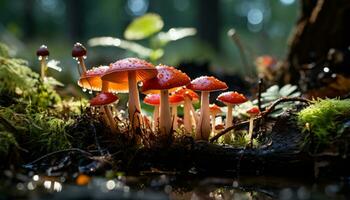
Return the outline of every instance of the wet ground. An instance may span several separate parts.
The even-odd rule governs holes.
[[[200,177],[192,175],[180,175],[170,174],[166,175],[161,173],[154,174],[146,173],[136,176],[126,176],[115,174],[114,178],[90,177],[80,175],[79,179],[69,180],[63,177],[49,177],[31,173],[29,176],[18,174],[12,176],[12,179],[6,179],[1,181],[0,200],[5,199],[113,199],[248,199],[281,199],[285,200],[298,199],[350,199],[350,178],[341,178],[322,180],[310,180],[301,178],[285,177],[241,177],[237,178],[217,177]],[[11,173],[7,171],[3,173]]]

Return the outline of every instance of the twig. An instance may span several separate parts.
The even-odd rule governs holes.
[[[299,97],[291,97],[293,98],[288,97],[284,97],[277,100],[263,112],[261,112],[260,116],[256,117],[255,120],[266,117],[267,116],[274,110],[277,105],[286,102],[295,101],[299,101],[305,103],[309,105],[311,102],[310,100]],[[220,137],[232,130],[234,130],[242,127],[248,124],[250,122],[248,121],[244,121],[227,128],[223,130],[217,134],[212,138],[210,140],[211,143],[215,141]]]
[[[92,157],[93,155],[91,153],[81,149],[77,148],[69,148],[71,149],[66,149],[52,152],[40,157],[37,159],[25,165],[34,165],[32,164],[36,163],[41,160],[54,155],[66,152],[71,152],[73,151],[81,153],[87,156],[88,157]]]

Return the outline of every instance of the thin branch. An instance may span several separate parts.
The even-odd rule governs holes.
[[[293,98],[288,97],[284,97],[277,100],[263,112],[262,111],[259,117],[258,115],[255,119],[255,120],[268,116],[273,110],[274,112],[275,107],[280,104],[286,102],[290,102],[297,101],[305,103],[309,105],[311,102],[310,100],[299,97],[291,97]],[[249,121],[244,121],[227,128],[223,130],[217,134],[212,138],[210,140],[211,143],[215,141],[220,137],[232,130],[238,129],[243,127],[249,123]]]

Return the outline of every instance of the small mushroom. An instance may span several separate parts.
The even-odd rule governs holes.
[[[253,106],[252,108],[247,111],[247,114],[250,116],[249,125],[248,138],[250,138],[251,145],[252,144],[252,140],[253,126],[254,118],[261,113],[260,112],[260,111],[258,107],[257,106]]]
[[[219,101],[227,105],[226,127],[227,128],[232,126],[233,122],[233,114],[232,116],[233,106],[236,105],[241,104],[247,101],[247,98],[243,95],[239,93],[230,91],[229,92],[225,92],[219,95],[217,99]],[[230,141],[230,135],[228,134],[226,134],[224,139],[226,143]]]
[[[184,128],[186,133],[192,133],[192,128],[196,126],[196,122],[198,121],[197,116],[192,103],[199,100],[199,97],[197,93],[196,93],[192,90],[185,87],[181,87],[174,92],[176,93],[174,94],[183,95],[184,99]]]
[[[210,135],[211,130],[210,126],[209,105],[209,93],[213,91],[225,90],[228,88],[226,84],[227,83],[222,82],[214,77],[202,76],[200,77],[195,79],[190,82],[192,83],[188,86],[186,86],[190,89],[197,91],[201,91],[201,99],[200,118],[198,122],[197,121],[196,132],[196,140],[208,140]]]
[[[37,51],[36,50],[36,55],[37,55],[41,65],[41,78],[43,81],[45,77],[45,73],[47,69],[47,66],[46,61],[49,55],[49,51],[46,45],[41,45]]]
[[[86,48],[80,43],[75,43],[72,50],[72,57],[78,61],[78,63],[80,66],[82,70],[82,74],[83,74],[87,71],[86,68],[84,60],[86,58],[87,52]]]
[[[159,125],[160,131],[164,136],[168,136],[171,131],[171,119],[169,103],[169,90],[174,89],[174,90],[179,87],[184,86],[190,83],[190,78],[184,73],[178,70],[173,67],[162,65],[156,67],[158,74],[157,76],[153,78],[143,82],[142,92],[147,93],[156,93],[160,90],[160,116]]]
[[[211,120],[212,133],[215,133],[216,125],[215,120],[216,122],[216,115],[219,115],[217,114],[222,113],[222,111],[220,107],[215,104],[210,104],[209,107],[210,114]]]
[[[158,94],[150,94],[146,95],[143,101],[144,103],[149,105],[154,106],[153,117],[153,125],[152,129],[155,130],[157,129],[159,122],[159,111],[160,99],[160,95]]]
[[[171,107],[173,124],[173,129],[177,129],[178,127],[178,120],[177,107],[183,103],[184,101],[184,97],[181,95],[173,94],[169,96],[169,103]]]
[[[114,134],[117,130],[117,126],[116,128],[115,122],[111,113],[107,111],[108,110],[108,105],[113,103],[118,100],[118,97],[115,95],[109,92],[101,92],[95,97],[90,100],[90,105],[95,107],[97,106],[102,107],[107,115],[109,122],[111,130]]]
[[[141,81],[145,81],[154,77],[157,75],[157,71],[153,64],[147,62],[143,60],[136,58],[127,58],[125,59],[119,60],[111,64],[109,69],[105,73],[102,77],[102,80],[117,83],[128,85],[129,97],[128,103],[129,113],[129,119],[132,126],[132,131],[133,131],[140,127],[141,119],[142,121],[141,114],[141,110],[140,106],[139,93],[137,83]]]

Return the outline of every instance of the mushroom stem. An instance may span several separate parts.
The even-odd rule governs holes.
[[[83,74],[86,73],[87,70],[86,69],[85,62],[83,57],[78,57],[78,62],[82,69]]]
[[[233,124],[233,118],[232,111],[233,113],[233,108],[232,104],[227,104],[227,110],[226,123],[225,128],[231,127]],[[224,137],[224,141],[227,143],[230,142],[231,135],[230,134],[226,134]]]
[[[157,129],[159,121],[159,107],[157,104],[155,107],[154,105],[153,119],[154,123],[153,121],[153,130],[155,131]]]
[[[215,115],[213,114],[211,114],[211,120],[212,134],[215,134]]]
[[[109,106],[107,105],[105,105],[104,107],[103,105],[104,111],[106,114],[109,122],[109,126],[110,126],[112,132],[115,133],[117,132],[117,127],[115,121],[113,117],[113,115]]]
[[[185,96],[184,99],[184,124],[185,132],[188,133],[192,133],[191,112],[190,114],[191,108],[191,99],[187,96]]]
[[[201,96],[201,103],[200,118],[198,122],[198,124],[196,128],[196,140],[208,140],[209,138],[210,133],[211,129],[210,124],[209,105],[209,92],[207,91],[202,91]]]
[[[118,129],[117,127],[114,119],[113,116],[111,109],[108,105],[104,105],[106,106],[103,106],[103,111],[107,117],[108,121],[107,122],[113,133],[116,133]],[[102,87],[101,91],[104,92],[108,92],[109,84],[109,82],[107,81],[102,81]]]
[[[173,128],[174,130],[178,128],[177,117],[177,105],[173,105],[175,106],[172,106],[172,116],[171,120],[173,121]]]
[[[47,69],[46,63],[46,59],[47,57],[46,56],[42,56],[40,60],[41,68],[41,78],[43,81],[45,77],[46,67]]]
[[[192,120],[193,122],[192,123],[195,127],[197,125],[199,118],[198,120],[198,116],[195,110],[193,105],[192,104],[191,102],[190,106],[190,110],[192,114]]]
[[[141,111],[140,106],[139,94],[138,91],[136,77],[136,72],[134,71],[129,71],[128,73],[128,77],[129,95],[129,99],[128,103],[129,111],[129,117],[130,123],[132,123],[133,130],[134,130],[138,127],[140,127],[140,124],[139,115]]]
[[[255,117],[250,117],[249,124],[248,138],[249,138],[251,142],[252,140],[253,126],[254,118]]]
[[[166,90],[161,90],[160,97],[160,119],[159,123],[160,131],[163,135],[167,135],[170,133],[171,125],[171,119],[169,103],[169,96],[167,88]]]

